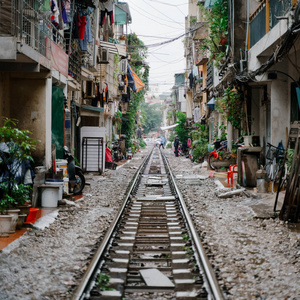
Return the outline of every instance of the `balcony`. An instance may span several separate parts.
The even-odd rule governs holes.
[[[294,6],[298,2],[294,0],[263,0],[254,12],[250,17],[250,42],[249,46],[252,47],[267,34],[270,30],[276,26],[279,21],[278,17],[282,17],[286,15]]]
[[[65,50],[65,42],[63,37],[52,23],[48,19],[43,11],[43,2],[36,0],[5,0],[1,2],[0,11],[0,37],[15,37],[46,57],[46,39],[48,38],[63,49]]]

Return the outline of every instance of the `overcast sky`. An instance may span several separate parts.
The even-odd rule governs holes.
[[[153,45],[163,43],[184,34],[185,32],[185,19],[188,9],[188,0],[127,0],[132,17],[132,23],[128,28],[128,33],[135,32],[145,45],[149,45],[147,62],[150,64],[150,84],[155,84],[157,83],[170,86],[170,89],[174,84],[174,74],[185,72],[185,63],[183,43],[184,36],[173,42],[162,45],[154,46],[150,46]]]

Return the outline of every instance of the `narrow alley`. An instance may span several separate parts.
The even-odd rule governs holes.
[[[258,300],[300,300],[300,0],[124,0],[2,0],[0,9],[0,300],[108,299],[129,300],[157,299]]]

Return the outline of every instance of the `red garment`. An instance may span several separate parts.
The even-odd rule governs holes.
[[[78,16],[79,21],[78,19],[79,35],[79,39],[84,40],[84,36],[86,23],[87,23],[86,18],[83,14],[82,16]]]
[[[109,162],[113,162],[111,154],[111,149],[107,147],[106,146],[105,157],[105,161]]]

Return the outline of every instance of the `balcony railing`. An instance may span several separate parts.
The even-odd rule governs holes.
[[[44,10],[44,1],[40,0],[2,0],[0,8],[0,36],[14,36],[43,55],[46,56],[46,42],[47,38],[51,40],[64,50],[65,50],[65,40],[58,30],[49,20],[50,12]]]
[[[293,0],[263,0],[257,8],[255,12],[250,16],[250,47],[254,46],[257,42],[275,26],[279,21],[278,17],[284,16],[290,11],[297,1]]]

